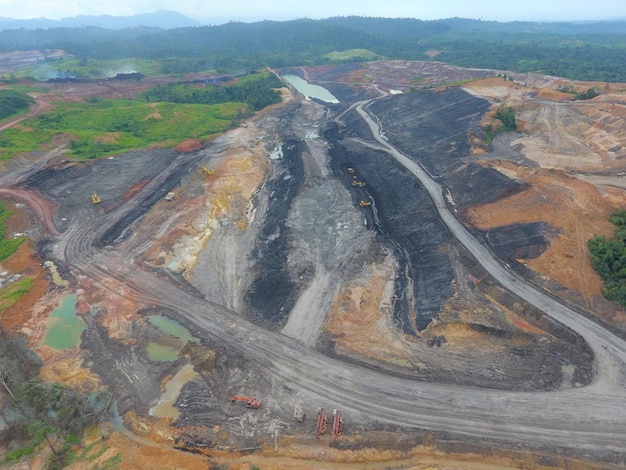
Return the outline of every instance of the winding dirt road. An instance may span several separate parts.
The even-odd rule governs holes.
[[[526,447],[556,447],[588,452],[623,452],[626,447],[626,381],[625,377],[626,344],[619,338],[540,292],[500,265],[489,251],[472,237],[447,209],[439,186],[415,163],[381,138],[378,123],[363,110],[365,102],[357,108],[378,139],[378,145],[412,171],[427,188],[442,218],[451,231],[498,281],[515,293],[583,336],[595,353],[596,373],[592,385],[573,389],[543,392],[504,391],[416,381],[332,359],[301,342],[277,332],[267,331],[251,323],[225,307],[209,302],[143,270],[133,263],[131,257],[118,253],[115,248],[100,248],[100,241],[106,232],[144,200],[148,198],[180,163],[180,158],[118,209],[92,219],[79,221],[56,240],[55,255],[69,266],[75,274],[84,274],[114,293],[123,292],[142,302],[171,308],[193,324],[200,335],[212,338],[245,355],[304,397],[316,401],[326,399],[351,412],[410,428],[445,431],[475,439],[512,443]]]

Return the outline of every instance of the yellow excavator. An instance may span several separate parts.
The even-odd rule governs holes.
[[[362,207],[366,207],[371,206],[372,203],[369,201],[365,200],[361,200],[359,204],[361,208]]]
[[[202,167],[202,171],[204,172],[206,176],[210,176],[214,174],[214,171],[206,167]]]
[[[102,199],[98,196],[96,192],[93,192],[92,196],[91,194],[92,203],[94,204],[98,204],[102,202]]]

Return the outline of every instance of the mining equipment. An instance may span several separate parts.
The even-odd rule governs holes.
[[[169,201],[170,201],[174,200],[175,196],[175,192],[168,192],[164,198],[164,200]]]
[[[231,399],[231,403],[234,403],[236,401],[245,401],[246,403],[246,408],[250,408],[257,409],[259,408],[261,404],[261,400],[255,398],[251,398],[246,396],[233,396]]]
[[[365,200],[361,200],[359,204],[361,208],[362,207],[367,207],[371,206],[372,203],[369,201]]]
[[[342,433],[343,424],[343,420],[341,416],[341,411],[336,408],[333,412],[332,436],[332,440],[336,440]]]
[[[355,171],[354,167],[347,167],[347,172],[351,174],[354,174],[355,172]]]
[[[102,202],[102,199],[98,196],[96,192],[93,192],[92,196],[91,194],[91,199],[93,204],[98,204]]]
[[[315,434],[316,438],[319,438],[321,434],[325,433],[327,429],[327,416],[324,408],[318,408],[317,413],[317,418],[315,430]]]
[[[204,172],[206,176],[210,176],[214,174],[214,171],[206,167],[202,167],[202,171]]]
[[[356,187],[365,187],[366,185],[366,183],[361,181],[359,181],[355,179],[355,180],[352,181],[352,185]]]
[[[302,422],[305,416],[305,413],[301,405],[300,400],[295,401],[294,412],[294,419],[299,422]]]

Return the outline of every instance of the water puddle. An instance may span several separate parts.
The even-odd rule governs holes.
[[[155,342],[149,342],[146,348],[147,353],[150,360],[156,362],[173,362],[177,360],[178,356],[178,352],[175,348],[168,346],[164,346],[159,344]]]
[[[176,321],[164,316],[154,315],[148,318],[148,321],[162,331],[170,335],[180,339],[184,344],[190,341],[198,343],[199,339],[192,336],[189,330]]]
[[[175,376],[168,381],[158,403],[150,409],[150,415],[160,418],[167,418],[176,419],[179,415],[179,411],[174,405],[183,387],[186,384],[195,378],[196,374],[191,364],[187,364],[180,369]]]
[[[44,266],[49,269],[52,276],[53,282],[56,286],[65,287],[69,285],[69,281],[62,278],[58,272],[57,266],[55,265],[53,261],[45,261]]]
[[[179,262],[175,260],[170,263],[169,262],[168,268],[173,271],[178,271],[179,269]]]
[[[285,75],[280,77],[294,87],[308,99],[313,98],[329,103],[338,104],[339,100],[328,90],[318,85],[311,84],[299,77],[294,75]]]
[[[64,297],[62,301],[61,306],[52,312],[48,320],[48,331],[44,340],[44,344],[54,349],[60,350],[79,345],[82,332],[86,329],[84,322],[76,314],[76,294],[72,294]]]

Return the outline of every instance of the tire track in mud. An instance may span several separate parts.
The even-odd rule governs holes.
[[[36,192],[28,191],[21,188],[0,188],[0,194],[17,199],[28,206],[34,213],[41,223],[46,232],[51,235],[57,236],[61,234],[54,221],[53,214],[56,207],[54,203]]]

